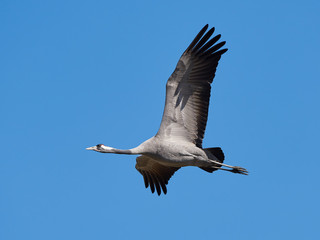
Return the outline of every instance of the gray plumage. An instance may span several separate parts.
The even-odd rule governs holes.
[[[117,149],[100,144],[86,149],[97,151],[103,153],[136,154],[142,155],[136,158],[136,168],[143,176],[146,188],[149,186],[153,194],[156,190],[159,196],[162,190],[165,195],[167,191],[166,185],[173,174],[180,168],[186,166],[196,166],[208,172],[212,172],[218,169],[247,175],[246,169],[239,167],[224,164],[224,154],[220,148],[202,148],[202,141],[204,136],[207,120],[209,102],[210,98],[211,84],[215,75],[218,62],[227,49],[220,49],[224,46],[225,42],[215,43],[220,39],[221,34],[211,38],[215,28],[208,30],[207,24],[198,34],[180,58],[175,70],[167,81],[165,107],[159,131],[155,136],[144,142],[134,149],[124,150]]]

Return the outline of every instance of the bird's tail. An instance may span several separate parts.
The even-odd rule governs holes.
[[[225,158],[224,154],[221,148],[220,147],[216,147],[214,148],[207,148],[203,149],[209,158],[210,158],[210,155],[214,155],[216,157],[217,161],[223,163],[223,162]],[[221,166],[217,166],[218,168],[212,167],[199,167],[202,169],[207,172],[212,173],[214,171],[218,170],[218,169]]]

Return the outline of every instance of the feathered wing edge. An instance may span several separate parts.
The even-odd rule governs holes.
[[[194,136],[195,145],[202,148],[202,140],[203,140],[207,122],[209,105],[211,90],[211,84],[213,81],[218,63],[221,57],[228,49],[220,49],[226,44],[225,40],[217,44],[221,37],[221,33],[211,38],[215,30],[214,27],[208,30],[208,23],[201,30],[194,39],[183,54],[181,58],[189,59],[193,66],[189,72],[189,76],[186,80],[179,83],[184,86],[188,85],[193,90],[192,99],[192,103],[188,107],[196,118],[195,123],[191,124],[194,126],[192,129],[196,128]],[[190,120],[193,116],[188,116]],[[188,109],[184,112],[188,113]]]
[[[182,55],[178,62],[175,70],[167,82],[166,103],[162,120],[157,136],[172,137],[176,139],[182,139],[193,142],[197,146],[201,148],[207,121],[208,111],[210,96],[211,84],[215,75],[217,65],[221,57],[228,49],[219,49],[224,46],[225,42],[216,43],[221,38],[220,34],[212,38],[211,37],[215,30],[213,27],[207,32],[208,26],[207,24],[197,35]],[[179,130],[175,127],[166,132],[166,129],[178,125],[180,126]]]
[[[180,167],[170,167],[162,165],[156,161],[149,157],[143,155],[138,157],[137,156],[136,163],[137,161],[135,168],[140,172],[143,177],[146,189],[150,186],[150,187],[152,194],[156,190],[158,195],[160,196],[161,192],[161,188],[164,194],[168,193],[167,192],[167,189],[166,184],[167,186],[169,180],[173,175],[179,168]]]
[[[224,46],[226,42],[224,41],[221,42],[215,45],[214,44],[221,38],[221,34],[216,35],[216,36],[211,39],[210,38],[216,29],[214,27],[212,28],[208,31],[207,30],[208,29],[208,25],[207,23],[200,31],[185,51],[182,56],[187,54],[191,54],[195,57],[210,57],[208,58],[218,57],[225,53],[228,49],[227,48],[219,50],[220,48]],[[207,31],[207,33],[205,35],[206,30]]]

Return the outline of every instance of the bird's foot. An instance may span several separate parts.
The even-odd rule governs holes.
[[[231,172],[236,173],[247,175],[248,175],[248,171],[244,168],[236,166],[232,168],[233,169],[229,171]]]

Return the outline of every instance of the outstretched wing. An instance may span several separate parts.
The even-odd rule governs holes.
[[[151,158],[143,155],[138,157],[137,156],[136,163],[137,161],[135,168],[143,175],[145,185],[146,189],[149,185],[152,192],[153,194],[155,190],[155,188],[159,196],[161,193],[161,187],[163,192],[165,195],[167,192],[166,184],[167,185],[169,180],[172,176],[179,168],[180,167],[170,167],[162,165],[157,162]]]
[[[219,50],[226,42],[215,43],[221,38],[220,34],[210,39],[214,31],[214,27],[205,33],[208,28],[207,24],[198,34],[183,54],[178,62],[175,70],[168,80],[166,87],[166,96],[165,107],[161,124],[157,136],[169,140],[174,140],[185,141],[193,143],[201,148],[207,121],[208,109],[210,96],[211,84],[215,75],[217,66],[222,54],[228,50],[226,49]]]

